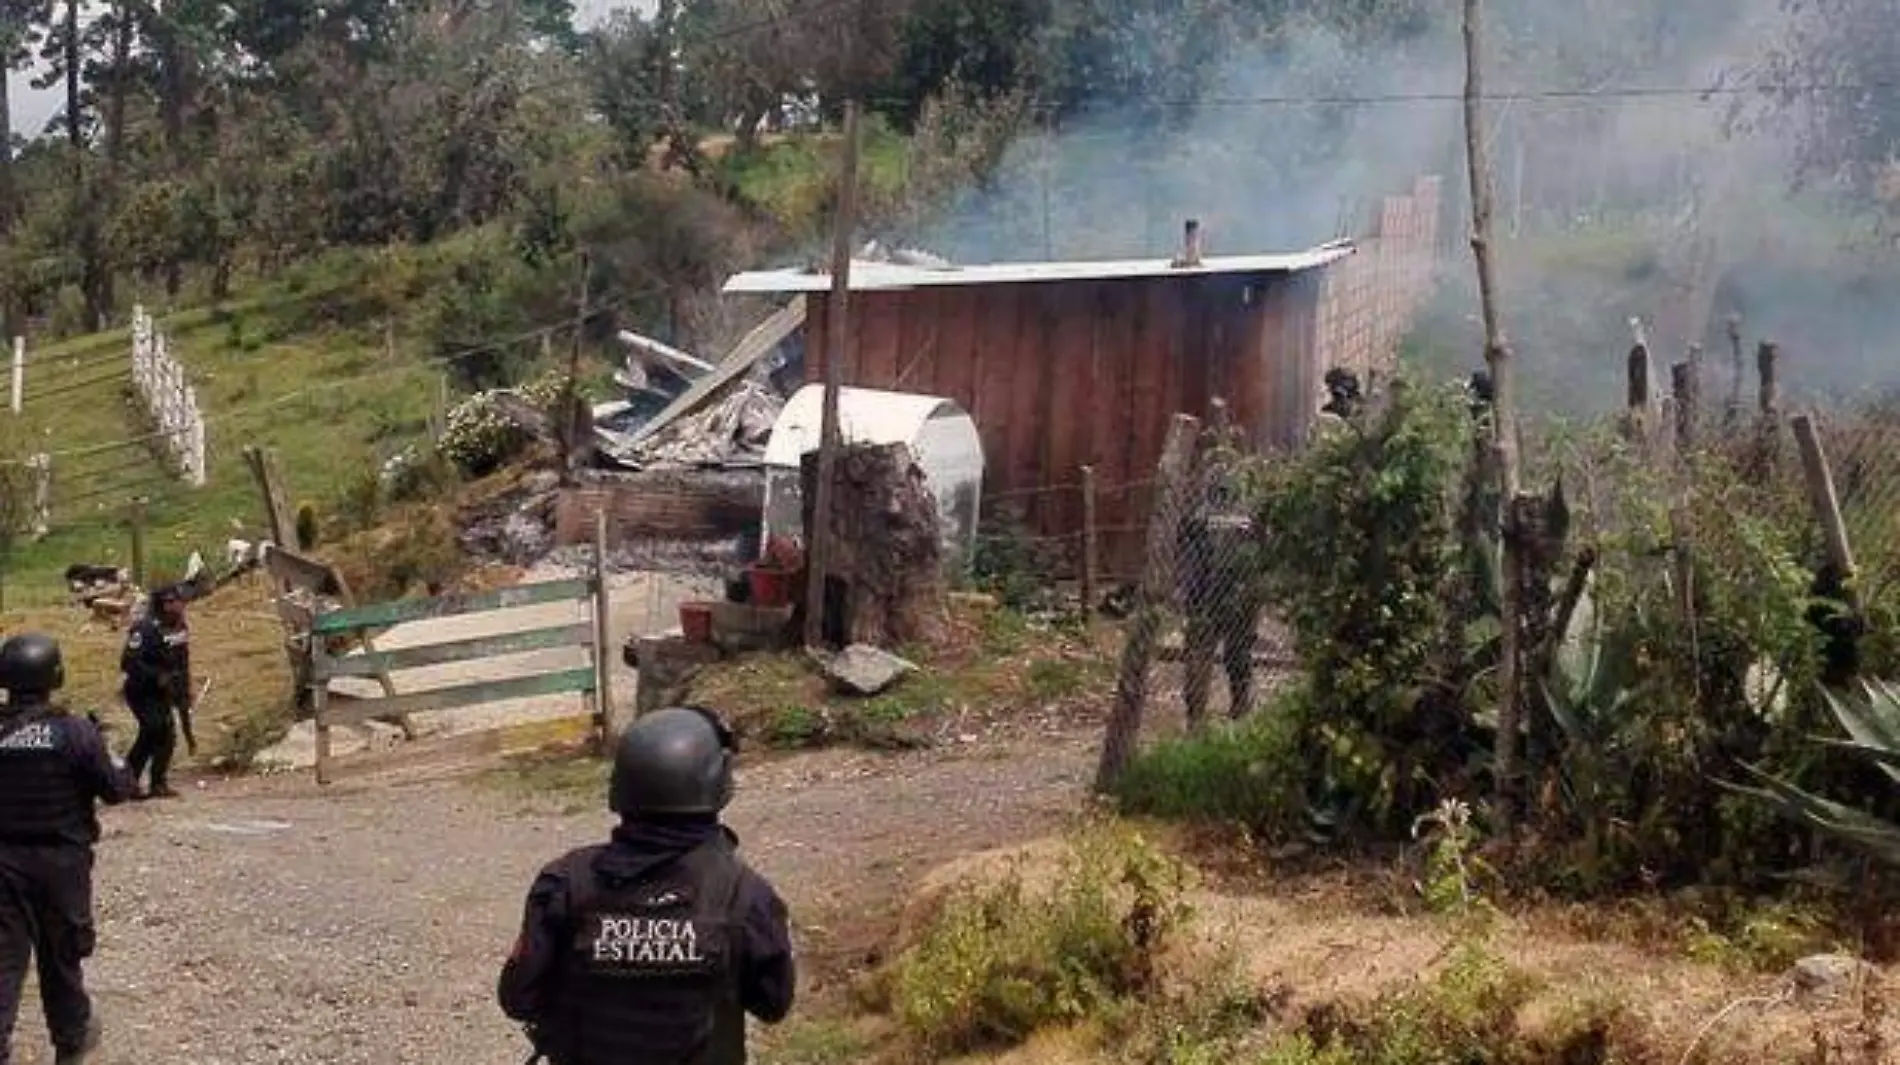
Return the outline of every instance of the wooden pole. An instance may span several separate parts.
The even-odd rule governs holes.
[[[1741,417],[1743,394],[1746,373],[1741,331],[1741,316],[1731,313],[1726,320],[1726,332],[1730,347],[1732,376],[1730,392],[1724,417],[1727,428],[1732,429],[1739,421]]]
[[[1651,360],[1646,344],[1639,340],[1629,350],[1626,366],[1626,412],[1625,435],[1631,442],[1638,442],[1644,439],[1651,402],[1650,382]]]
[[[11,409],[14,414],[21,413],[23,405],[23,384],[26,347],[25,337],[16,335],[13,340],[11,371]]]
[[[1186,496],[1200,424],[1192,415],[1174,415],[1158,469],[1156,498],[1148,528],[1144,569],[1119,671],[1115,704],[1105,734],[1094,786],[1099,793],[1111,790],[1131,761],[1141,728],[1150,665],[1165,605],[1171,597],[1176,530]]]
[[[595,511],[594,560],[594,653],[596,676],[597,739],[602,757],[610,756],[616,734],[611,679],[611,603],[607,562],[607,521],[604,508]]]
[[[1777,417],[1780,405],[1778,374],[1779,350],[1778,345],[1769,341],[1762,341],[1757,350],[1757,369],[1759,385],[1758,398],[1758,409],[1764,420],[1772,421]]]
[[[1095,471],[1093,465],[1083,465],[1081,469],[1081,485],[1083,516],[1083,560],[1080,617],[1085,626],[1093,619],[1098,590],[1099,547],[1097,525],[1097,495]]]
[[[320,787],[330,784],[331,737],[328,716],[329,693],[327,680],[312,680],[312,693],[313,723],[315,734],[315,778]],[[323,637],[313,634],[309,637],[307,653],[313,657],[321,653],[320,644]],[[305,675],[315,678],[318,672],[311,667]]]
[[[850,269],[857,200],[857,179],[860,133],[859,102],[854,98],[846,101],[844,143],[837,190],[838,208],[834,221],[830,298],[825,317],[826,347],[817,482],[811,529],[807,529],[808,553],[808,581],[804,639],[807,648],[817,648],[822,642],[825,621],[826,585],[831,553],[831,527],[836,459],[842,446],[838,407],[850,319]]]
[[[144,588],[146,578],[145,531],[147,516],[147,500],[143,496],[132,499],[129,518],[130,536],[130,551],[132,582],[135,587]]]
[[[1828,560],[1840,577],[1846,589],[1849,605],[1857,611],[1862,607],[1854,585],[1855,563],[1830,466],[1812,416],[1803,413],[1791,419],[1791,427],[1800,453],[1804,478],[1812,506],[1821,525]]]
[[[577,386],[585,328],[589,315],[589,283],[590,261],[587,253],[584,249],[579,256],[576,284],[576,314],[563,394],[556,429],[562,448],[562,481],[571,484],[576,455],[580,445],[574,411],[578,395]]]
[[[1690,360],[1671,364],[1671,390],[1674,401],[1675,433],[1678,450],[1686,454],[1693,449],[1696,437],[1697,409],[1697,397],[1696,362],[1693,356]]]
[[[1463,27],[1466,79],[1463,96],[1464,126],[1473,226],[1471,244],[1475,259],[1485,334],[1485,358],[1493,384],[1493,452],[1500,484],[1503,515],[1512,514],[1511,502],[1519,492],[1515,423],[1513,362],[1500,322],[1494,261],[1491,256],[1492,180],[1483,129],[1483,0],[1464,0]],[[1514,816],[1521,701],[1520,690],[1521,590],[1510,576],[1521,572],[1519,535],[1509,522],[1501,520],[1503,567],[1501,660],[1499,670],[1500,699],[1494,763],[1500,827],[1509,833]]]

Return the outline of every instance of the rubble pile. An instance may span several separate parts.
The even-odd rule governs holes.
[[[553,548],[555,511],[560,480],[556,473],[546,470],[527,471],[510,486],[465,504],[457,514],[458,546],[470,556],[526,567],[540,560]]]
[[[762,381],[747,379],[734,384],[720,399],[676,420],[636,444],[630,434],[597,424],[596,431],[601,456],[617,465],[634,469],[661,467],[724,467],[756,465],[762,461],[765,445],[785,400]]]

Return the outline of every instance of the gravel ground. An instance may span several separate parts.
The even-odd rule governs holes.
[[[606,813],[564,814],[476,780],[344,783],[320,794],[301,776],[209,784],[178,802],[107,811],[97,877],[100,946],[87,972],[108,1032],[100,1060],[108,1065],[259,1065],[263,1063],[475,1063],[521,1061],[526,1044],[493,1004],[493,981],[516,927],[523,893],[536,869],[564,848],[598,839],[609,825]],[[995,736],[949,749],[896,755],[825,751],[745,766],[730,819],[754,865],[777,882],[793,909],[808,995],[856,965],[889,933],[904,886],[943,859],[1044,833],[1078,807],[1092,757],[1094,732],[1074,730],[1057,735]],[[14,1041],[18,1063],[50,1063],[33,988]]]

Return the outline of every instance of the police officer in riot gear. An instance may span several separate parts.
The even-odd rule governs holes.
[[[736,739],[714,713],[695,706],[655,710],[631,723],[619,739],[609,787],[610,808],[621,818],[608,843],[576,849],[544,867],[529,891],[520,935],[500,975],[498,995],[504,1013],[527,1026],[538,1055],[557,1065],[741,1065],[745,1060],[745,1014],[773,1024],[786,1017],[794,998],[794,968],[786,906],[771,884],[740,860],[736,836],[718,820],[732,793]]]
[[[169,786],[168,775],[176,745],[175,710],[190,710],[190,634],[185,612],[185,593],[179,585],[167,585],[152,592],[150,612],[130,628],[120,662],[124,676],[122,694],[138,725],[138,735],[126,759],[135,781],[150,767],[149,788],[137,798],[174,798],[178,793]]]
[[[11,1061],[11,1038],[21,1002],[30,958],[36,964],[41,1002],[59,1065],[80,1065],[98,1045],[101,1030],[83,983],[83,962],[93,951],[92,890],[93,847],[100,834],[95,801],[117,804],[129,799],[134,787],[131,775],[114,763],[94,722],[55,709],[49,699],[63,685],[64,673],[59,644],[45,635],[25,632],[0,643],[0,682],[8,696],[0,715],[0,1065]]]

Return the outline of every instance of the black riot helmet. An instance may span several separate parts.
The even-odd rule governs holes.
[[[0,684],[8,693],[10,703],[18,703],[22,698],[43,697],[63,687],[64,677],[62,653],[57,641],[43,633],[27,632],[10,637],[0,644]]]
[[[630,724],[619,737],[609,788],[609,809],[624,818],[647,814],[672,815],[716,814],[728,804],[733,791],[733,762],[738,752],[735,734],[712,711],[697,707],[669,707],[643,715]]]

